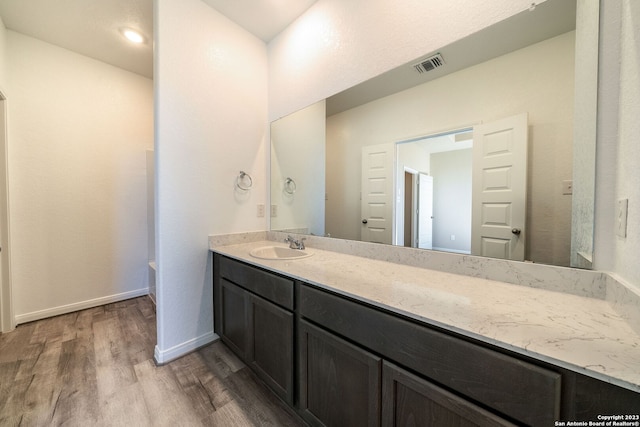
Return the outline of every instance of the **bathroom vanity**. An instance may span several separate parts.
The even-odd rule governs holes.
[[[260,241],[235,245],[213,247],[215,333],[279,396],[312,425],[515,425],[549,426],[558,421],[599,421],[602,415],[626,415],[630,421],[640,421],[640,337],[602,300],[409,266],[311,248],[311,256],[301,259],[261,259],[250,256],[251,251],[275,242]]]

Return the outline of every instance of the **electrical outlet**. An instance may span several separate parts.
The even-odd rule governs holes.
[[[271,205],[270,216],[273,218],[277,217],[278,212],[278,208],[277,205]]]
[[[565,195],[571,195],[573,191],[573,181],[571,180],[566,180],[562,181],[562,194]]]
[[[451,241],[455,241],[456,240],[456,236],[454,234],[450,235],[450,237]]]
[[[627,221],[628,203],[628,199],[621,199],[617,201],[616,220],[616,234],[617,236],[625,238],[627,234]]]
[[[257,217],[264,217],[265,215],[265,205],[263,204],[258,204],[257,207]]]

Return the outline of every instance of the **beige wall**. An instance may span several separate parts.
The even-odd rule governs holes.
[[[145,149],[153,144],[152,104],[153,96],[151,80],[9,30],[6,42],[6,63],[9,86],[9,175],[13,293],[14,310],[18,323],[147,293]]]
[[[569,265],[571,236],[571,196],[562,195],[561,183],[572,178],[574,47],[574,33],[571,32],[424,84],[417,87],[327,118],[327,191],[333,199],[344,200],[345,204],[336,214],[347,227],[353,227],[346,238],[359,235],[360,220],[359,185],[343,186],[341,182],[360,183],[360,154],[362,146],[394,142],[460,128],[525,112],[529,113],[529,175],[527,213],[528,244],[526,259],[546,264]],[[337,220],[327,216],[327,224]],[[340,169],[331,170],[333,164]]]
[[[457,251],[465,253],[471,253],[472,196],[472,148],[431,154],[432,174],[434,179],[433,248],[451,251]],[[451,240],[451,235],[455,236],[455,240]]]

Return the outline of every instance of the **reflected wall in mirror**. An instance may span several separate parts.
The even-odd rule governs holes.
[[[523,244],[523,259],[541,263],[568,266],[571,258],[572,196],[565,188],[572,181],[575,75],[581,64],[576,64],[575,1],[550,0],[529,11],[439,50],[445,64],[432,72],[418,74],[411,63],[326,100],[326,122],[323,151],[317,145],[313,155],[290,157],[300,170],[315,168],[320,158],[326,156],[326,172],[308,172],[306,179],[323,189],[300,197],[317,214],[288,220],[281,213],[294,202],[279,198],[286,175],[280,139],[286,122],[296,121],[295,113],[272,124],[272,204],[276,205],[277,216],[272,218],[271,229],[300,231],[346,239],[378,241],[413,247],[429,247],[411,216],[406,211],[415,213],[418,199],[407,197],[407,191],[415,192],[422,175],[436,182],[432,199],[433,217],[430,246],[434,249],[479,255],[479,250],[472,250],[467,241],[478,231],[469,221],[472,202],[461,194],[469,192],[469,183],[461,178],[473,174],[469,169],[457,170],[452,164],[472,163],[471,169],[477,166],[471,154],[473,143],[468,136],[477,126],[520,114],[528,115],[526,168],[518,168],[526,177],[526,188],[517,195],[524,207],[524,223],[513,228],[509,220],[498,226],[514,232],[511,245]],[[392,171],[387,186],[380,183],[374,192],[388,193],[376,212],[363,212],[364,155],[382,146],[390,147]],[[444,150],[425,154],[424,149],[407,145],[463,129],[458,154]],[[391,228],[385,238],[371,238],[372,221],[381,216],[389,216]],[[457,189],[442,190],[442,180],[460,177]],[[323,225],[317,216],[321,206],[325,206]],[[512,213],[506,208],[499,213],[505,218]],[[588,204],[593,194],[581,194]],[[308,134],[297,124],[298,135]],[[396,93],[388,93],[391,87],[402,89]],[[378,152],[375,162],[386,157]],[[455,217],[464,218],[456,221],[447,221]],[[290,155],[296,150],[289,145]],[[587,150],[576,145],[575,150]],[[484,57],[478,51],[487,51]]]
[[[276,121],[271,124],[271,229],[306,234],[323,235],[325,226],[325,205],[324,201],[325,187],[325,100],[319,102]]]

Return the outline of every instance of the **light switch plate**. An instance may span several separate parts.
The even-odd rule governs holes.
[[[626,237],[627,231],[627,221],[628,203],[628,199],[621,199],[617,201],[616,218],[616,235],[620,237]]]
[[[573,192],[573,181],[571,180],[566,180],[562,181],[562,194],[565,195],[571,195]]]
[[[263,204],[258,204],[257,207],[257,217],[264,217],[265,215],[265,205]]]
[[[278,211],[278,206],[276,205],[271,205],[270,216],[273,218],[277,217]]]

